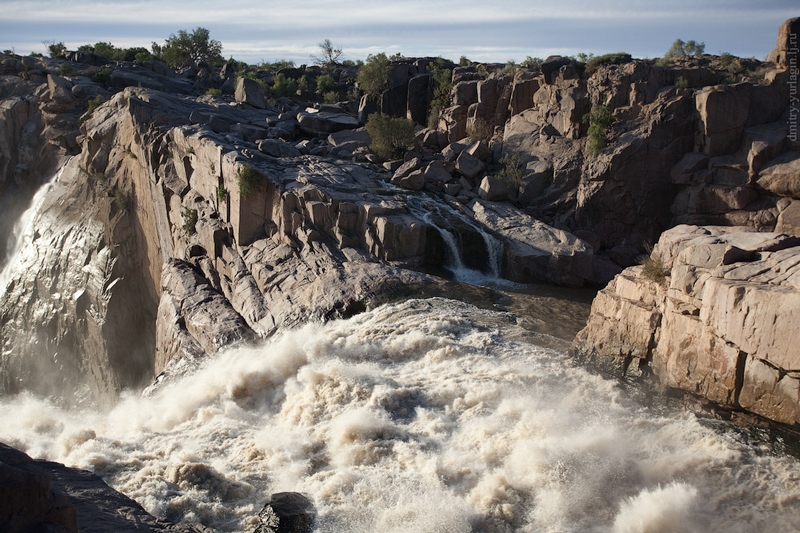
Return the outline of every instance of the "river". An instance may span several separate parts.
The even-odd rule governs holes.
[[[566,343],[542,333],[546,320],[519,317],[519,304],[509,303],[504,310],[483,309],[450,299],[427,299],[392,304],[346,319],[289,330],[261,345],[225,350],[184,376],[159,386],[149,397],[129,392],[110,411],[59,408],[56,401],[25,394],[0,400],[0,440],[34,455],[93,471],[158,517],[206,525],[219,531],[248,531],[270,492],[297,491],[307,494],[317,506],[320,533],[594,532],[601,533],[740,533],[800,531],[800,463],[724,424],[710,424],[685,410],[639,404],[618,384],[575,365],[563,348]],[[553,322],[563,323],[565,310],[553,309]],[[537,306],[546,308],[549,296],[540,294]]]

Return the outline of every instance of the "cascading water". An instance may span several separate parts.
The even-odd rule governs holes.
[[[690,414],[642,407],[625,395],[615,383],[575,367],[563,352],[543,348],[507,314],[482,310],[451,300],[429,299],[384,306],[351,319],[311,325],[281,334],[263,346],[229,350],[208,359],[198,371],[160,388],[152,398],[130,394],[107,413],[58,409],[51,402],[25,395],[0,399],[0,439],[31,454],[95,471],[158,517],[203,524],[220,531],[249,531],[269,492],[296,491],[308,494],[317,506],[320,533],[470,532],[739,533],[800,531],[800,463],[744,441],[735,431],[708,428]]]
[[[439,233],[447,248],[447,262],[444,266],[453,273],[454,278],[458,281],[479,285],[490,283],[497,283],[501,281],[503,246],[502,242],[487,232],[466,215],[441,202],[431,200],[426,197],[409,195],[406,204],[410,212],[431,226]],[[459,233],[448,222],[448,218],[453,218],[470,227],[481,236],[485,247],[488,272],[467,267],[464,263],[462,247],[459,242]]]
[[[63,170],[59,170],[54,176],[41,186],[32,199],[29,208],[23,212],[20,218],[14,226],[12,233],[7,243],[7,260],[0,271],[0,296],[5,294],[11,273],[20,253],[24,250],[26,243],[29,243],[33,236],[32,234],[33,228],[32,224],[34,218],[38,212],[48,192],[52,189],[55,182],[57,182]]]

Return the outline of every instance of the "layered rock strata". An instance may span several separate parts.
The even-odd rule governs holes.
[[[740,227],[702,227],[681,225],[665,232],[654,249],[649,264],[629,268],[615,278],[596,298],[586,328],[577,335],[572,347],[576,354],[614,368],[619,374],[638,375],[644,372],[652,373],[663,387],[683,390],[706,398],[718,404],[748,411],[781,423],[795,425],[800,423],[800,334],[796,326],[800,317],[800,238],[777,233],[760,232]]]

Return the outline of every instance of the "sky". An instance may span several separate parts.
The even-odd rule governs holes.
[[[463,56],[478,62],[523,61],[526,57],[627,52],[638,58],[662,57],[676,39],[703,41],[709,54],[729,53],[762,60],[775,46],[778,28],[784,20],[800,15],[798,0],[448,0],[281,0],[0,0],[0,50],[11,50],[23,56],[32,52],[47,53],[44,41],[64,43],[69,50],[102,41],[123,48],[161,43],[172,34],[201,27],[208,29],[212,38],[223,43],[223,56],[253,64],[288,59],[299,65],[313,62],[309,56],[319,53],[319,43],[327,38],[343,50],[343,59],[357,60],[381,52],[409,57],[439,56],[456,61]]]

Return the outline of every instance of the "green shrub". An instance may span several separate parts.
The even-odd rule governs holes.
[[[222,91],[220,89],[211,87],[207,90],[205,94],[211,96],[220,96],[222,95]]]
[[[380,53],[375,55],[369,54],[364,65],[359,68],[357,80],[360,89],[373,100],[377,100],[385,89],[388,87],[388,78],[390,67],[390,62],[385,53]]]
[[[228,192],[224,185],[220,184],[217,188],[216,191],[216,195],[217,199],[220,203],[224,201],[228,198]]]
[[[663,58],[656,62],[656,66],[667,66],[673,59],[682,57],[703,55],[705,51],[705,44],[702,42],[699,43],[693,40],[687,41],[685,42],[680,39],[676,39]]]
[[[531,68],[531,69],[540,67],[544,60],[542,58],[536,57],[527,56],[525,60],[520,63],[520,66],[527,68]]]
[[[437,129],[438,125],[439,115],[443,109],[449,107],[451,99],[450,93],[452,88],[452,70],[445,67],[444,59],[438,58],[436,62],[429,65],[428,69],[432,76],[434,83],[434,89],[429,111],[427,126],[431,129]]]
[[[98,95],[88,101],[88,105],[87,110],[81,117],[79,121],[81,124],[90,118],[97,107],[105,101],[104,97],[102,95]]]
[[[322,95],[323,101],[324,103],[331,104],[337,103],[339,100],[339,95],[338,93],[334,91],[329,91],[331,92],[327,92]]]
[[[603,65],[616,64],[614,65],[624,64],[632,61],[632,57],[629,53],[619,52],[617,53],[612,53],[590,58],[586,64],[585,71],[587,75],[591,75]]]
[[[371,138],[371,150],[380,157],[386,160],[402,156],[407,149],[414,144],[414,122],[404,118],[394,118],[378,113],[374,113],[368,117],[366,128]]]
[[[66,47],[63,42],[47,41],[41,41],[46,47],[51,58],[61,58],[66,51]]]
[[[70,64],[65,62],[61,64],[59,68],[59,72],[61,76],[69,76],[73,74],[74,70]]]
[[[81,74],[90,78],[94,82],[107,87],[110,85],[112,71],[109,67],[104,67],[100,68],[95,66],[91,66],[84,70]]]
[[[288,78],[282,73],[278,73],[274,79],[272,90],[280,96],[290,96],[296,94],[298,87],[298,81],[293,79]]]
[[[336,83],[334,79],[331,75],[326,74],[317,77],[316,82],[316,90],[319,94],[323,94],[327,92],[333,91],[336,87]]]
[[[263,176],[251,166],[246,164],[240,167],[237,173],[238,177],[238,183],[240,195],[244,198],[250,197],[263,189]]]
[[[591,112],[587,114],[583,119],[589,122],[588,134],[589,140],[587,145],[588,153],[593,156],[597,154],[607,143],[609,130],[614,121],[611,108],[603,104],[598,104],[593,107]]]
[[[675,87],[683,89],[688,87],[688,81],[684,76],[680,76],[676,79],[675,83]]]
[[[198,221],[198,211],[195,209],[191,209],[186,207],[182,207],[182,213],[183,223],[182,228],[185,234],[192,235],[196,233],[196,225]]]
[[[519,152],[508,152],[501,157],[500,162],[502,166],[499,175],[508,186],[514,192],[515,198],[519,191],[520,187],[522,183],[525,172],[525,168],[522,164]]]

